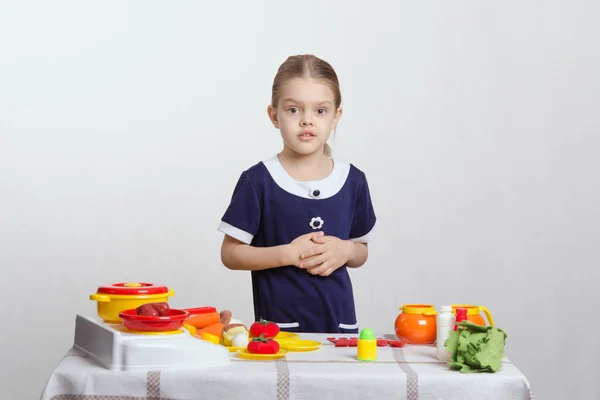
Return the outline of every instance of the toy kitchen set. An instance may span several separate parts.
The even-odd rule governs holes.
[[[175,292],[167,286],[141,282],[122,282],[100,287],[89,298],[97,303],[97,316],[92,317],[80,315],[76,316],[75,331],[73,348],[89,357],[107,369],[128,371],[143,369],[182,368],[200,368],[225,366],[230,362],[232,352],[241,358],[256,360],[269,360],[281,358],[289,351],[316,351],[321,345],[320,341],[302,340],[298,334],[280,331],[278,325],[268,321],[257,321],[248,327],[239,320],[234,318],[229,310],[218,311],[213,306],[181,309],[169,308],[168,300]]]
[[[98,287],[96,292],[89,299],[97,302],[97,316],[76,315],[76,321],[73,348],[107,369],[115,371],[128,371],[154,369],[202,368],[227,366],[233,357],[250,360],[274,360],[282,358],[291,352],[310,352],[322,349],[323,342],[303,339],[300,334],[283,331],[274,322],[262,320],[253,322],[248,326],[234,317],[228,309],[219,311],[214,307],[208,306],[179,309],[170,308],[168,302],[174,291],[166,286],[142,282],[122,282]],[[453,328],[464,323],[484,329],[493,329],[493,321],[489,312],[485,307],[466,305],[451,305],[438,314],[432,305],[409,304],[403,306],[393,325],[397,338],[392,340],[377,338],[370,329],[365,329],[356,337],[327,337],[330,347],[357,347],[357,361],[377,361],[377,347],[402,347],[407,344],[434,344],[441,334],[448,335]],[[438,352],[440,359],[449,360],[451,355],[445,350],[443,341],[438,340]],[[485,312],[489,327],[480,315],[480,311]]]

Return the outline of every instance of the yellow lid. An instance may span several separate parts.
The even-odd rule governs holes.
[[[130,283],[125,283],[124,286],[127,287],[139,287],[143,286],[139,283],[135,282],[128,282]]]
[[[401,306],[400,310],[404,313],[411,314],[424,315],[428,316],[437,314],[433,305],[423,304],[409,304]]]
[[[467,315],[478,315],[480,312],[479,306],[470,305],[462,304],[453,304],[452,307],[454,313],[456,313],[456,309],[459,308],[463,308],[467,309]]]

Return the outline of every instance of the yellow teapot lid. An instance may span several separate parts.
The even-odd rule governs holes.
[[[480,312],[480,306],[464,304],[452,304],[452,310],[455,314],[457,308],[465,308],[467,311],[467,315],[478,315]]]
[[[432,315],[436,315],[437,313],[433,305],[427,304],[406,304],[399,309],[404,313],[410,314],[425,315],[427,316]]]

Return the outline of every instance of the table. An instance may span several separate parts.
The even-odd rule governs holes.
[[[301,334],[302,339],[318,340],[323,343],[319,350],[311,352],[291,352],[283,359],[272,361],[257,361],[241,359],[232,353],[230,366],[214,369],[114,372],[103,368],[74,350],[69,350],[51,375],[40,400],[180,400],[213,399],[336,399],[404,399],[413,400],[436,399],[514,399],[533,400],[533,394],[526,378],[509,359],[504,359],[501,371],[494,373],[477,373],[463,374],[450,368],[435,357],[435,345],[407,345],[403,348],[377,347],[377,362],[361,362],[356,360],[356,347],[336,347],[325,338],[341,336],[323,334]],[[378,337],[393,338],[387,334]]]

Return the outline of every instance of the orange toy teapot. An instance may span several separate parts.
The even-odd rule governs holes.
[[[460,304],[453,304],[452,306],[453,314],[456,315],[456,308],[463,308],[467,309],[467,320],[471,322],[482,326],[486,326],[486,323],[481,313],[482,310],[484,312],[488,321],[488,325],[493,326],[494,322],[491,314],[489,310],[485,306],[481,306]]]
[[[425,304],[408,304],[403,306],[399,309],[402,311],[397,317],[395,321],[395,331],[398,338],[410,344],[431,344],[435,342],[437,333],[436,328],[436,312],[433,305]]]

